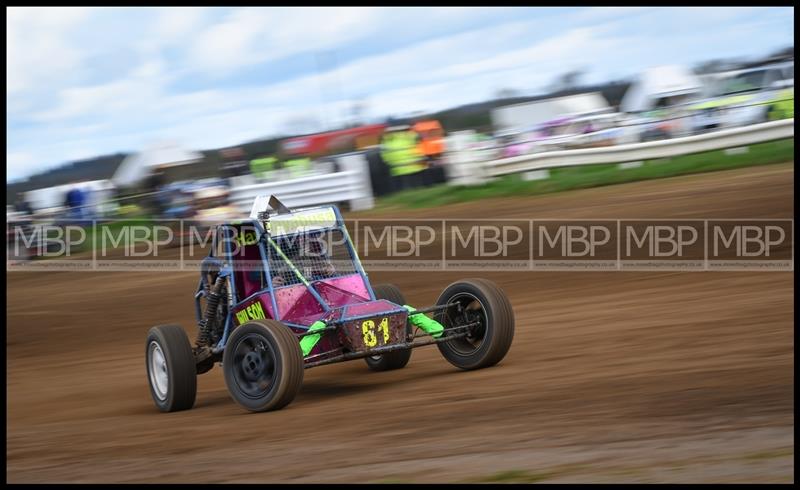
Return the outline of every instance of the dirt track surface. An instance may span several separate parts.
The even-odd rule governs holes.
[[[433,345],[415,350],[406,369],[372,374],[361,360],[307,370],[303,390],[290,406],[277,412],[250,415],[230,400],[219,367],[200,377],[195,409],[172,414],[158,413],[148,393],[144,363],[144,335],[153,324],[180,323],[194,339],[192,291],[196,285],[195,274],[16,272],[8,275],[7,346],[7,482],[369,482],[547,481],[558,482],[794,482],[793,272],[514,272],[481,274],[501,285],[510,296],[517,319],[515,340],[507,357],[495,368],[461,373],[445,361]],[[793,165],[787,164],[569,192],[551,196],[491,200],[392,216],[462,218],[485,215],[503,218],[793,218]],[[465,273],[372,273],[372,281],[399,284],[411,304],[430,304],[445,286]]]

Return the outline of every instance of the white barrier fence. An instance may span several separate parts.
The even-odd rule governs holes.
[[[481,175],[498,176],[521,172],[571,166],[599,164],[620,163],[670,157],[688,154],[736,147],[768,141],[794,137],[794,118],[762,123],[738,128],[726,129],[704,134],[657,141],[595,148],[547,152],[500,159],[484,162],[481,166]]]
[[[313,175],[292,179],[246,185],[235,185],[231,192],[231,203],[245,214],[249,212],[255,197],[259,195],[275,195],[285,204],[290,207],[303,207],[329,204],[348,203],[352,211],[371,209],[374,205],[374,200],[367,162],[363,154],[356,153],[336,156],[337,161],[343,170],[338,172]]]

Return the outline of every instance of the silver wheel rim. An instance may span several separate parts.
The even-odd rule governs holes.
[[[150,383],[158,399],[162,401],[166,399],[169,382],[169,378],[165,356],[157,342],[153,341],[150,345],[150,354],[149,373]]]

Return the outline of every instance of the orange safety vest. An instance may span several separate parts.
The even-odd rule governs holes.
[[[444,152],[444,139],[442,136],[442,128],[438,121],[433,120],[431,121],[420,121],[413,126],[413,130],[420,135],[420,142],[418,145],[419,152],[426,156],[438,156]],[[430,135],[425,133],[435,133]]]

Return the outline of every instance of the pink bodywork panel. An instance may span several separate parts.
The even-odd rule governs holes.
[[[300,284],[276,289],[275,295],[278,308],[278,319],[293,323],[304,324],[309,324],[314,322],[306,323],[311,318],[318,319],[322,318],[324,310],[313,295],[308,290],[305,285]],[[346,305],[369,301],[369,294],[361,274],[355,273],[350,275],[313,282],[313,286],[328,305],[333,309]]]
[[[397,306],[386,300],[377,300],[366,303],[349,305],[343,309],[344,311],[343,316],[348,317],[355,317],[376,314],[397,309]],[[397,305],[401,307],[404,305]]]
[[[261,294],[233,312],[239,311],[259,300],[265,311],[272,318],[297,325],[309,326],[318,320],[330,321],[344,318],[363,317],[398,309],[393,303],[385,300],[371,300],[367,287],[361,274],[355,273],[350,275],[313,282],[313,286],[332,310],[327,313],[303,283],[275,289],[275,299],[278,308],[278,312],[273,312],[272,301],[269,293]],[[325,352],[335,351],[341,344],[341,332],[326,333],[309,354],[311,356]],[[292,326],[293,331],[299,333],[304,330]],[[242,275],[239,279],[246,281],[247,277]]]

